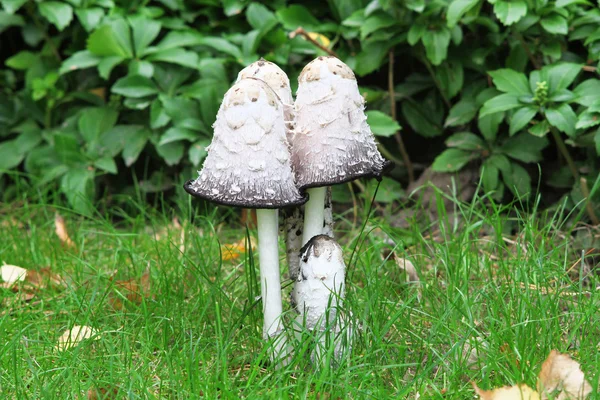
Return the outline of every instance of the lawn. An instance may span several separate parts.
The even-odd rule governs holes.
[[[6,399],[102,398],[102,392],[112,399],[265,398],[429,398],[462,399],[474,398],[471,381],[486,389],[524,382],[534,387],[542,363],[552,349],[571,355],[581,366],[597,395],[600,339],[598,276],[582,267],[581,249],[573,244],[570,225],[557,214],[529,211],[522,205],[501,206],[479,197],[469,204],[454,203],[450,210],[437,201],[439,221],[426,225],[414,223],[408,231],[390,227],[385,212],[395,215],[398,210],[378,210],[366,221],[366,210],[357,210],[359,224],[351,224],[353,209],[340,216],[336,234],[344,249],[348,267],[345,311],[355,326],[355,342],[351,354],[334,367],[317,369],[310,364],[308,334],[293,343],[297,351],[289,366],[270,366],[269,351],[261,337],[257,255],[249,251],[233,257],[224,246],[256,235],[255,228],[246,230],[234,213],[199,211],[184,203],[178,213],[166,207],[157,210],[136,202],[85,218],[43,201],[0,205],[0,261],[37,272],[10,289],[0,289],[0,391]],[[98,334],[65,349],[58,349],[59,336],[76,325],[93,327]],[[291,283],[287,279],[283,243],[280,239],[285,312],[289,325],[294,317],[288,302]],[[55,213],[62,215],[73,245],[55,235]],[[416,268],[419,281],[409,279],[396,261],[408,258]],[[42,277],[51,282],[32,281],[31,276]]]

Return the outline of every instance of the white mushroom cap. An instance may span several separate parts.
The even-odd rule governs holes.
[[[364,99],[360,94],[354,73],[348,66],[335,57],[319,57],[305,66],[300,75],[295,105],[295,133],[292,145],[292,160],[296,174],[297,185],[301,188],[320,187],[350,181],[363,176],[371,176],[380,177],[389,164],[378,151],[374,137],[366,120]]]
[[[183,187],[192,195],[222,204],[251,208],[277,208],[302,204],[306,201],[295,186],[283,114],[283,106],[275,92],[262,80],[250,78],[240,80],[225,95],[214,124],[214,136],[200,175],[196,180],[187,182]]]

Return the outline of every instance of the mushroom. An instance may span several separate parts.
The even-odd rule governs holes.
[[[360,95],[355,75],[348,66],[335,57],[319,57],[305,66],[299,77],[299,84],[295,104],[295,131],[292,143],[292,158],[297,184],[300,189],[307,189],[309,200],[305,207],[304,231],[302,243],[306,244],[311,237],[322,233],[323,227],[326,186],[343,183],[362,177],[374,177],[379,178],[392,164],[384,159],[379,152],[364,111],[365,105],[364,98]]]
[[[265,340],[278,336],[281,331],[282,306],[278,248],[278,227],[277,208],[301,205],[306,201],[295,186],[284,119],[284,108],[277,94],[262,79],[246,78],[236,83],[225,95],[214,124],[214,136],[202,169],[197,179],[186,182],[184,188],[190,195],[224,205],[257,209],[257,219],[261,290],[264,317],[263,334]],[[274,344],[277,353],[285,352],[285,342],[283,337]]]
[[[338,308],[344,296],[345,288],[345,266],[340,245],[332,238],[326,235],[318,235],[311,238],[301,250],[300,255],[299,273],[293,291],[295,302],[295,307],[298,312],[297,323],[312,331],[318,331],[315,335],[318,339],[317,347],[313,355],[319,361],[323,361],[323,356],[327,351],[326,343],[334,343],[334,358],[338,360],[345,348],[349,348],[349,342],[345,342],[349,335],[341,335],[341,317],[338,313]]]
[[[265,81],[278,95],[284,106],[284,114],[287,127],[287,133],[288,141],[292,144],[294,131],[294,121],[293,98],[289,79],[285,72],[275,64],[262,58],[243,69],[238,73],[237,82],[246,78],[256,78]],[[297,276],[299,259],[298,257],[299,251],[303,244],[302,239],[304,211],[301,207],[283,209],[283,223],[286,239],[286,251],[290,277],[293,281]],[[331,212],[331,194],[329,189],[326,205],[325,224],[321,233],[327,234],[333,238],[333,218]]]

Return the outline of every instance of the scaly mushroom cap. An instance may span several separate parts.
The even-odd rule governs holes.
[[[214,132],[212,143],[208,148],[208,154],[198,178],[187,182],[184,186],[185,190],[192,195],[221,204],[251,208],[278,208],[303,204],[307,199],[301,195],[295,185],[290,160],[289,146],[286,136],[282,103],[274,91],[263,81],[258,79],[249,78],[240,80],[225,95],[213,126]]]
[[[276,92],[283,104],[284,110],[284,114],[287,130],[286,134],[288,141],[292,142],[294,127],[293,120],[294,122],[293,98],[289,79],[285,72],[278,66],[274,63],[261,59],[251,64],[239,72],[236,82],[246,78],[254,78],[263,80]]]
[[[346,182],[365,176],[380,177],[391,164],[382,157],[377,148],[374,137],[366,120],[364,98],[360,95],[355,75],[348,66],[335,57],[319,57],[305,66],[300,75],[295,105],[295,133],[292,144],[292,161],[295,170],[297,183],[300,188],[320,187]]]

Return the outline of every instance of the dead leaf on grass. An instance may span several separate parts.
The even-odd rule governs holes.
[[[539,376],[537,389],[542,395],[542,399],[547,399],[549,396],[558,391],[558,395],[550,398],[558,400],[569,399],[584,399],[592,390],[591,385],[587,382],[578,362],[574,361],[569,355],[560,353],[553,350],[543,364]]]
[[[227,261],[237,260],[241,255],[245,253],[246,249],[246,238],[243,238],[238,241],[234,243],[230,244],[224,244],[221,246],[222,260]],[[253,252],[256,250],[256,240],[252,237],[250,237],[250,245]]]
[[[109,400],[116,399],[119,391],[118,387],[105,386],[97,388],[94,387],[90,388],[87,393],[87,400]]]
[[[75,245],[71,239],[68,233],[65,222],[64,218],[60,214],[56,213],[55,216],[55,231],[60,240],[64,244],[68,247],[74,247]]]
[[[475,383],[472,383],[475,392],[479,395],[481,400],[540,400],[539,394],[525,384],[509,387],[498,388],[493,390],[488,391],[480,389]]]
[[[542,365],[541,370],[538,376],[537,391],[535,391],[526,385],[522,384],[510,387],[499,388],[489,391],[482,390],[474,383],[472,383],[475,390],[482,400],[546,400],[550,399],[559,400],[584,400],[592,391],[591,385],[587,382],[579,364],[568,355],[552,350],[550,354]]]
[[[148,270],[139,278],[134,278],[129,280],[115,281],[114,286],[117,293],[113,293],[109,298],[109,302],[113,308],[120,310],[124,308],[124,299],[134,304],[140,304],[143,299],[153,297],[151,290],[151,286],[150,271]]]
[[[410,260],[396,256],[395,261],[398,267],[406,273],[410,282],[419,282],[420,280],[416,268]]]
[[[2,280],[0,287],[6,288],[10,288],[18,282],[25,280],[28,271],[24,268],[13,265],[5,264],[0,267],[0,276]]]
[[[57,350],[62,351],[76,346],[82,341],[86,339],[95,339],[99,338],[97,330],[88,326],[84,326],[76,325],[67,330],[59,337],[57,346],[56,347]]]

